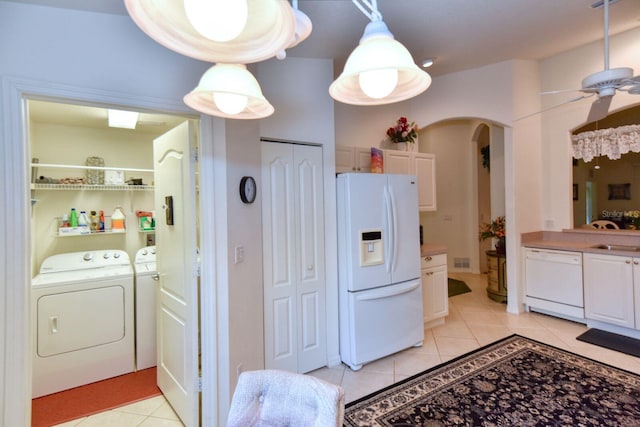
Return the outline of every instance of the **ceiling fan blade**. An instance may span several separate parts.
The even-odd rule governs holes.
[[[608,114],[609,107],[611,103],[613,95],[609,96],[601,96],[593,102],[587,118],[587,122],[592,122],[600,120],[605,118]]]
[[[553,109],[557,108],[561,106],[587,98],[588,98],[594,95],[594,93],[584,95],[570,99],[559,104],[556,104],[546,108],[527,115],[518,118],[513,121],[516,122],[524,119],[530,117],[534,116]]]

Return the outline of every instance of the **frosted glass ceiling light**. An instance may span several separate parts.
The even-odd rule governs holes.
[[[249,72],[244,64],[216,64],[206,71],[196,88],[184,97],[184,102],[193,109],[206,114],[220,117],[236,119],[257,119],[270,116],[275,110],[263,95],[258,82],[253,75]]]
[[[371,98],[381,99],[391,94],[397,85],[398,79],[398,72],[394,69],[382,69],[380,70],[364,71],[359,74],[359,85],[364,93]]]
[[[296,30],[296,17],[290,4],[285,0],[241,0],[247,4],[247,14],[246,23],[236,37],[228,41],[215,41],[200,33],[188,18],[185,10],[186,2],[198,2],[203,0],[125,0],[127,11],[136,24],[150,37],[167,48],[186,56],[212,63],[250,63],[262,61],[271,58],[290,44]],[[223,4],[227,17],[227,5],[238,0],[215,0],[215,3]],[[210,24],[203,24],[205,34]],[[204,18],[212,17],[210,15],[197,13]]]
[[[331,85],[329,89],[331,97],[340,102],[356,105],[382,105],[402,101],[413,97],[425,91],[431,85],[431,76],[417,66],[408,50],[400,43],[396,41],[388,29],[377,9],[376,0],[351,0],[371,21],[366,27],[358,46],[354,50],[347,59],[343,72]],[[372,12],[367,12],[364,7],[359,1],[365,4]]]
[[[248,16],[248,9],[247,0],[184,0],[184,6],[187,17],[195,29],[205,37],[211,40],[219,42],[224,42],[232,40],[239,36],[246,25]]]

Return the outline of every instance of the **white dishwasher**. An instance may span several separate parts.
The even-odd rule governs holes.
[[[584,300],[583,289],[582,252],[527,248],[525,252],[525,271],[526,303],[529,308],[537,311],[546,312],[579,321],[584,319]]]

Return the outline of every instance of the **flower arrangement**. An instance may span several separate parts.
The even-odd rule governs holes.
[[[624,211],[623,217],[630,218],[636,219],[640,218],[640,210],[631,210],[629,211]]]
[[[490,223],[483,224],[480,228],[479,236],[480,240],[484,240],[490,238],[494,238],[498,239],[495,245],[495,249],[498,254],[504,255],[506,252],[506,220],[504,216],[499,216]]]
[[[490,223],[485,223],[480,227],[479,238],[480,240],[484,240],[490,238],[504,239],[506,236],[506,220],[504,216],[499,216]]]
[[[388,128],[386,134],[392,142],[397,143],[403,142],[414,143],[418,135],[417,133],[419,129],[415,122],[409,122],[406,117],[400,117],[397,121],[395,126]]]
[[[631,210],[629,211],[624,211],[623,216],[626,224],[627,224],[628,228],[639,229],[640,229],[640,210]]]

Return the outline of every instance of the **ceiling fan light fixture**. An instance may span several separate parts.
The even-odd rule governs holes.
[[[236,37],[229,41],[216,41],[203,36],[193,25],[187,15],[184,1],[172,0],[125,0],[125,5],[130,16],[143,32],[160,44],[176,52],[189,57],[212,63],[253,63],[271,58],[290,44],[296,29],[296,17],[290,4],[285,0],[247,0],[247,18],[242,30]],[[226,0],[225,4],[231,0]]]
[[[637,95],[640,94],[640,83],[639,83],[632,86],[628,89],[628,93],[631,94]]]
[[[598,91],[602,89],[612,88],[614,92],[617,87],[619,87],[622,81],[633,78],[633,69],[626,67],[607,69],[592,74],[586,77],[582,81],[582,90],[594,90]]]
[[[267,117],[274,113],[274,108],[263,95],[258,82],[253,75],[249,72],[244,64],[216,64],[204,73],[197,87],[183,98],[185,104],[197,111],[214,116],[235,119],[257,119]]]
[[[337,101],[354,105],[381,105],[397,102],[411,98],[425,91],[431,85],[431,76],[417,66],[408,50],[399,42],[395,40],[383,20],[374,20],[368,24],[358,46],[354,50],[347,59],[343,72],[331,85],[329,89],[330,95]],[[370,73],[374,76],[387,75],[388,80],[398,78],[396,84],[389,80],[385,82],[388,91],[389,86],[393,86],[390,92],[385,96],[377,98],[366,94],[372,90],[365,84],[366,91],[361,85],[362,81],[369,81],[365,73]],[[360,78],[364,72],[365,76]]]

